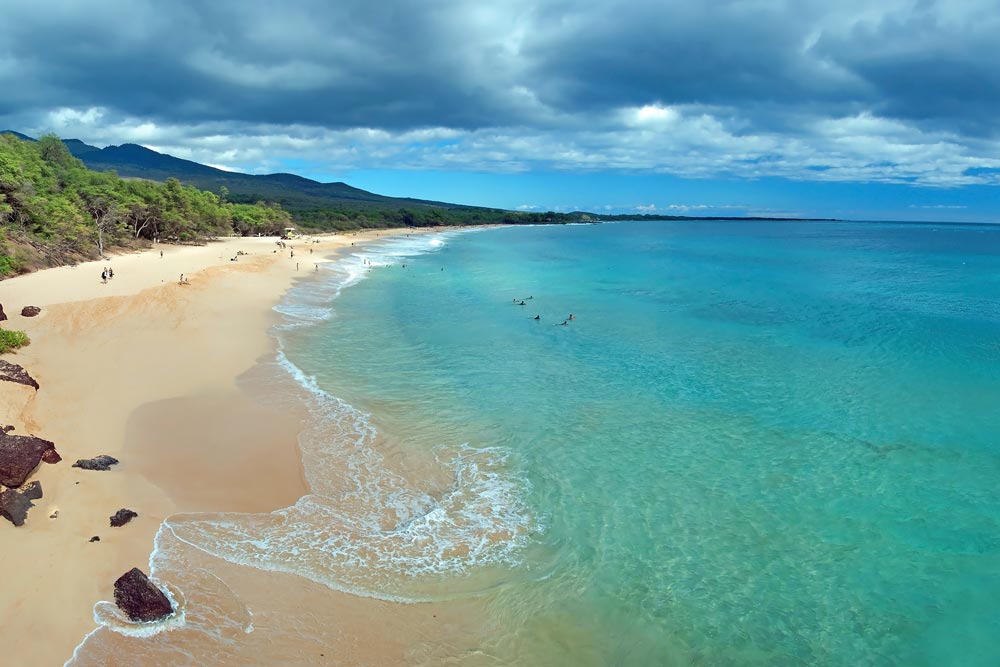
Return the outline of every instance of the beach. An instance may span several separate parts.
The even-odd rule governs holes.
[[[33,344],[4,358],[25,365],[42,389],[0,382],[0,400],[17,431],[53,440],[64,460],[34,473],[45,493],[21,529],[0,522],[6,572],[0,634],[7,655],[25,664],[107,667],[134,665],[645,665],[996,664],[996,516],[997,352],[997,230],[980,227],[861,223],[636,222],[611,225],[523,227],[343,238],[275,253],[274,240],[236,239],[217,245],[115,257],[112,283],[100,283],[100,265],[54,270],[0,283],[9,329],[26,329]],[[110,602],[114,580],[131,567],[141,567],[174,599],[176,614],[152,624],[133,624]],[[103,453],[122,460],[107,473],[74,469],[72,462]],[[320,270],[294,271],[299,255],[332,257]],[[125,507],[140,515],[123,528],[108,528],[108,517]],[[43,308],[34,319],[18,315],[24,304]]]
[[[63,460],[55,465],[42,464],[30,479],[40,481],[45,495],[34,504],[23,527],[0,525],[0,543],[6,573],[0,610],[0,642],[6,658],[22,664],[57,665],[67,660],[83,637],[95,627],[92,606],[100,600],[113,600],[113,581],[132,566],[147,570],[153,538],[163,519],[177,512],[208,511],[265,512],[292,504],[306,492],[296,442],[302,416],[292,407],[277,408],[256,402],[237,380],[260,360],[274,357],[274,341],[267,334],[277,315],[271,310],[295,279],[314,271],[324,256],[353,243],[393,233],[382,231],[291,240],[288,248],[277,247],[275,238],[230,238],[198,246],[163,245],[76,266],[50,269],[0,282],[0,300],[9,316],[4,328],[25,330],[33,342],[3,358],[23,366],[40,384],[39,390],[8,382],[0,383],[0,409],[16,435],[31,434],[53,441]],[[122,462],[105,473],[71,468],[74,460],[108,454]],[[125,527],[109,528],[109,517],[123,507],[140,515]],[[42,312],[32,319],[19,315],[22,306],[39,306]],[[100,279],[104,266],[113,268],[115,276],[105,283]]]

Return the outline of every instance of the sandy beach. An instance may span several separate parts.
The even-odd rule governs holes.
[[[233,238],[198,246],[157,246],[145,251],[116,255],[108,260],[46,270],[0,282],[0,301],[9,317],[4,328],[25,330],[33,343],[2,358],[24,366],[40,385],[39,390],[7,382],[0,383],[1,422],[15,426],[14,434],[31,434],[54,441],[63,461],[55,465],[42,464],[30,479],[41,481],[44,493],[21,528],[0,524],[0,546],[6,573],[0,605],[0,645],[11,664],[62,665],[85,635],[95,627],[91,609],[96,601],[113,599],[113,580],[132,567],[146,568],[154,534],[164,518],[179,511],[267,511],[289,505],[306,492],[296,442],[302,415],[256,402],[245,389],[257,360],[273,357],[273,340],[266,334],[275,317],[272,308],[291,284],[338,248],[377,236],[374,232],[293,240],[294,258],[271,238]],[[122,462],[107,473],[71,468],[75,460],[108,453]],[[134,509],[140,516],[122,528],[109,528],[109,517],[121,508]],[[38,317],[24,318],[19,312],[26,304],[42,307]],[[105,266],[114,268],[115,278],[103,284],[100,273]],[[181,273],[190,282],[179,285]]]

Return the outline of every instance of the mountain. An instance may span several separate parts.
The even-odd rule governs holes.
[[[257,175],[226,171],[152,150],[136,144],[127,144],[99,148],[75,139],[64,139],[64,143],[73,155],[82,161],[88,168],[99,171],[116,171],[119,176],[127,178],[140,178],[159,181],[175,178],[186,184],[217,193],[224,187],[228,190],[228,200],[250,203],[262,200],[276,202],[297,217],[316,211],[334,211],[357,212],[361,210],[438,209],[456,211],[489,211],[493,209],[410,198],[394,198],[366,191],[341,182],[323,183],[288,173]],[[12,131],[4,131],[26,140],[35,141],[31,137]]]

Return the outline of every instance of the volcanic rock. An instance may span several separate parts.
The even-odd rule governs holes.
[[[41,485],[39,481],[33,481],[18,490],[30,500],[39,500],[43,495]]]
[[[0,515],[12,522],[14,526],[18,527],[23,525],[29,508],[33,506],[31,499],[24,494],[14,489],[7,489],[0,492]]]
[[[0,321],[4,321],[7,320],[7,317],[3,310],[2,304],[0,304]]]
[[[32,317],[36,316],[41,312],[41,308],[34,306],[26,306],[22,308],[21,315],[24,317]]]
[[[32,387],[37,390],[39,387],[38,383],[19,365],[0,359],[0,380],[17,383]]]
[[[106,455],[100,455],[91,459],[80,459],[71,466],[87,470],[102,471],[108,471],[112,465],[118,464],[120,462],[113,457]]]
[[[138,516],[138,514],[132,510],[124,508],[117,511],[114,515],[110,517],[110,527],[120,527],[125,525]]]
[[[12,488],[20,488],[48,451],[54,451],[54,443],[34,436],[21,436],[9,435],[5,429],[0,431],[0,484]],[[50,454],[47,460],[54,457]]]
[[[53,448],[45,451],[42,456],[42,461],[48,464],[54,464],[59,462],[62,460],[61,457],[56,450]]]
[[[133,568],[120,577],[114,584],[114,595],[116,604],[135,622],[150,622],[159,620],[173,613],[172,605],[164,593],[152,583],[142,571],[137,568]]]
[[[93,536],[87,541],[91,543],[100,541],[100,537],[95,535],[96,536]]]

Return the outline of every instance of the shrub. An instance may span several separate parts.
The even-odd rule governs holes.
[[[19,331],[0,329],[0,354],[22,347],[30,343],[30,339],[23,331]]]

